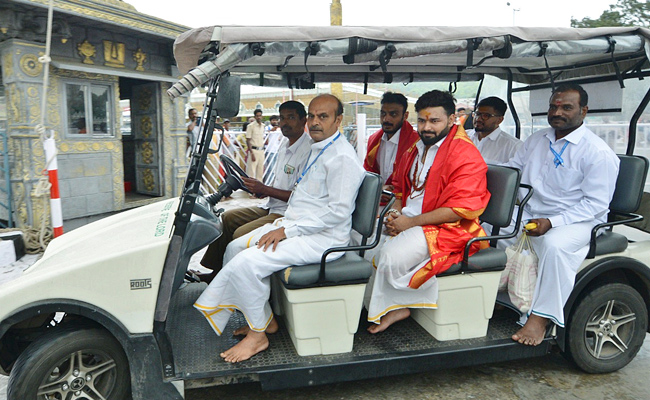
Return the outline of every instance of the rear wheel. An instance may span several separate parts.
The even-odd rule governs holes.
[[[96,329],[84,330],[74,330],[63,329],[46,335],[30,345],[20,356],[11,372],[8,388],[8,400],[121,400],[129,398],[130,377],[127,359],[121,347],[114,338],[104,331]]]
[[[598,287],[579,301],[573,312],[569,322],[567,348],[570,356],[580,369],[590,373],[605,373],[615,371],[627,365],[636,355],[643,343],[648,322],[647,308],[640,294],[630,286],[619,283],[613,283]]]

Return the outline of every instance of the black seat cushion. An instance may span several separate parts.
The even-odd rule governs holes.
[[[482,250],[469,257],[468,264],[469,272],[476,272],[499,271],[505,269],[507,258],[504,250],[490,247]],[[439,277],[457,274],[460,272],[461,267],[461,263],[458,263],[451,266],[448,270],[443,273],[438,275]]]
[[[354,252],[346,252],[342,257],[336,260],[327,262],[325,272],[325,283],[318,286],[336,285],[339,284],[363,282],[368,280],[372,273],[373,268],[370,262],[361,257]],[[319,277],[320,263],[297,266],[290,266],[283,270],[274,273],[287,288],[307,287],[316,284]]]
[[[602,255],[613,253],[617,253],[626,250],[628,243],[627,238],[623,235],[610,231],[606,231],[600,235],[596,239],[596,251],[595,256]]]

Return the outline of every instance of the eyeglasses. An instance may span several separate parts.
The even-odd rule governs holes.
[[[501,117],[501,115],[492,114],[488,113],[474,112],[472,114],[475,119],[488,119],[494,117]]]

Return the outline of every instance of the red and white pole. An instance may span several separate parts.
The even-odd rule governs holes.
[[[63,226],[61,202],[59,189],[58,172],[56,144],[54,138],[53,132],[51,132],[50,137],[44,140],[44,147],[50,186],[50,203],[51,219],[54,236],[55,238],[63,234]]]

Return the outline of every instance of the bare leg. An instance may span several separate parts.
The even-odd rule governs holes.
[[[406,319],[410,316],[410,309],[406,308],[394,310],[389,312],[380,319],[380,324],[373,324],[368,328],[368,332],[375,334],[383,331],[387,329],[391,325],[396,322]]]
[[[279,328],[278,324],[275,318],[273,316],[272,319],[265,331],[265,333],[269,334],[273,334],[277,332]],[[247,335],[250,330],[250,328],[248,325],[244,325],[233,332],[233,336],[236,336]]]
[[[535,346],[539,345],[543,340],[546,332],[546,328],[549,320],[531,313],[525,325],[515,333],[512,337],[513,340],[526,345]]]
[[[244,339],[236,345],[222,353],[220,355],[226,362],[235,363],[244,361],[261,352],[267,349],[269,345],[268,338],[264,332],[256,332],[251,330]]]

